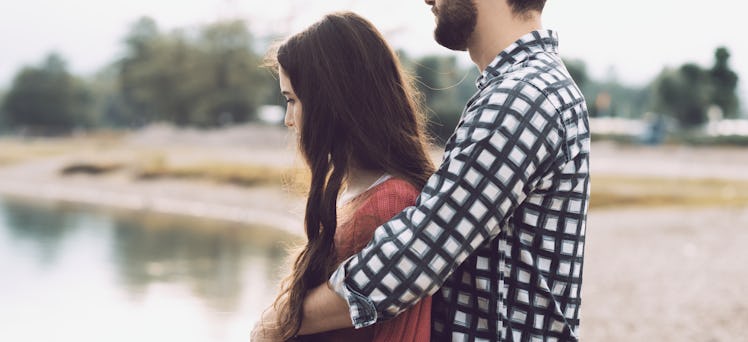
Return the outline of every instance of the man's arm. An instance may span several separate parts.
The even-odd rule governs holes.
[[[534,99],[522,97],[522,87],[533,87],[518,81],[511,95],[491,97],[465,116],[465,122],[458,127],[439,170],[431,177],[414,207],[410,207],[376,230],[374,238],[366,248],[343,263],[332,276],[329,282],[332,289],[347,302],[351,321],[356,328],[364,327],[395,316],[426,296],[434,293],[459,265],[485,241],[497,235],[501,226],[532,191],[540,176],[565,158],[563,131],[556,108],[542,95]],[[310,312],[324,309],[309,307]],[[310,301],[310,305],[328,305]]]

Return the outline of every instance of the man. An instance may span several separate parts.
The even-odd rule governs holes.
[[[406,209],[377,230],[372,241],[363,251],[349,259],[336,270],[329,282],[310,292],[305,301],[301,335],[353,326],[359,328],[394,317],[425,296],[432,295],[432,341],[578,341],[578,335],[584,240],[589,193],[588,165],[590,137],[585,100],[558,56],[556,33],[541,29],[541,14],[546,0],[426,0],[436,17],[435,39],[440,44],[452,50],[467,50],[482,73],[477,82],[478,91],[468,102],[453,136],[447,143],[442,164],[423,190],[415,206]],[[262,336],[256,328],[254,338]]]

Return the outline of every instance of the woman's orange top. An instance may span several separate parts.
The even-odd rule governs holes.
[[[384,223],[407,207],[413,205],[420,191],[408,182],[397,178],[390,178],[353,199],[351,203],[355,210],[347,219],[341,220],[342,224],[336,230],[335,240],[338,263],[342,262],[365,247],[372,238],[375,230]],[[431,320],[431,297],[426,297],[409,309],[391,320],[385,321],[360,329],[348,328],[309,336],[315,341],[351,342],[356,341],[369,341],[426,342],[430,340]]]

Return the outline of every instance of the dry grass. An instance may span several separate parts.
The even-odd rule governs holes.
[[[240,164],[231,164],[223,162],[224,163],[206,163],[184,166],[176,166],[165,164],[152,164],[143,168],[137,173],[136,177],[140,179],[169,178],[177,178],[204,179],[224,183],[234,184],[242,186],[251,186],[273,184],[282,184],[284,181],[284,175],[288,171],[264,166],[255,166]]]
[[[287,184],[293,180],[293,170],[264,166],[257,166],[238,163],[216,162],[204,161],[196,164],[186,165],[176,165],[169,163],[163,154],[157,153],[151,153],[140,156],[136,161],[127,162],[106,160],[96,160],[78,161],[68,164],[59,171],[61,175],[85,174],[91,176],[98,176],[122,170],[129,170],[134,178],[140,180],[169,179],[183,179],[204,180],[247,187],[263,185],[282,185]]]
[[[203,156],[188,150],[158,150],[151,148],[121,146],[121,136],[115,134],[103,133],[99,135],[60,139],[0,139],[0,166],[16,163],[66,155],[79,155],[85,150],[85,156],[60,168],[59,172],[64,175],[76,174],[103,175],[118,172],[128,172],[133,178],[142,180],[171,178],[208,181],[245,187],[268,186],[278,186],[299,194],[306,193],[309,181],[308,171],[302,167],[257,165],[246,161],[234,161],[226,158]],[[644,207],[685,207],[748,206],[748,181],[721,179],[681,179],[659,176],[605,175],[593,175],[592,181],[591,208]],[[433,155],[440,155],[440,151],[434,150]]]
[[[595,208],[614,207],[693,207],[725,206],[748,206],[748,182],[744,181],[717,179],[683,179],[652,177],[620,176],[606,175],[604,176],[593,176],[592,180],[591,207]]]
[[[33,141],[23,142],[12,140],[0,140],[0,166],[13,164],[36,159],[58,156],[74,150],[79,146],[68,141]]]
[[[75,137],[49,138],[4,138],[0,139],[0,166],[5,166],[30,161],[69,154],[92,149],[98,150],[110,148],[117,145],[121,140],[124,134],[115,132],[103,131]]]
[[[600,175],[592,178],[591,208],[648,207],[681,207],[748,206],[748,181],[742,181],[718,179],[679,179],[659,177]],[[306,192],[309,180],[308,172],[302,169],[252,165],[240,163],[202,161],[191,165],[171,165],[163,154],[155,153],[141,156],[140,160],[125,166],[122,162],[105,161],[91,162],[79,162],[69,165],[62,170],[62,174],[85,173],[91,175],[101,175],[123,169],[131,169],[134,177],[141,180],[162,179],[169,178],[203,180],[246,187],[265,186],[276,186],[285,188],[294,193],[302,194]]]

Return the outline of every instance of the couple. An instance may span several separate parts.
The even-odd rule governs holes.
[[[589,188],[588,166],[590,137],[585,100],[558,57],[556,33],[542,29],[540,17],[546,0],[426,0],[436,17],[435,40],[452,50],[467,50],[482,73],[477,82],[477,91],[467,104],[454,134],[447,143],[441,165],[435,169],[427,156],[422,114],[417,95],[393,52],[370,22],[352,13],[334,13],[285,41],[273,55],[282,91],[287,100],[286,125],[297,132],[302,153],[312,173],[305,218],[307,244],[298,255],[274,305],[266,310],[252,333],[252,341],[579,341],[579,315],[585,228]]]

